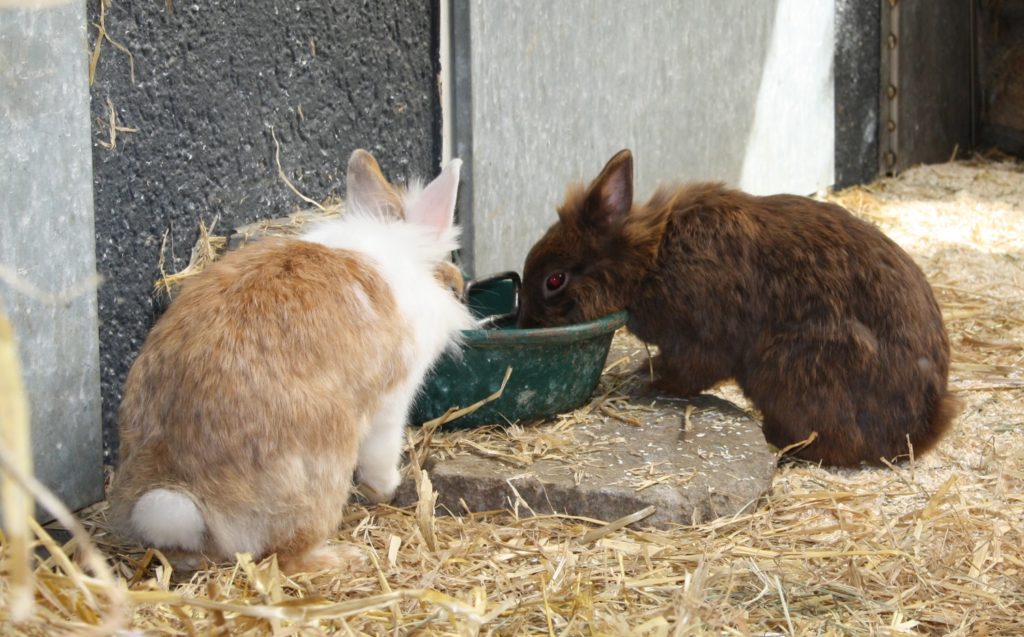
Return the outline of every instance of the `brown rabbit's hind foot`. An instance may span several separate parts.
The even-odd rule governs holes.
[[[278,553],[278,561],[281,571],[289,575],[301,573],[309,574],[349,572],[361,570],[367,563],[367,556],[363,550],[351,544],[332,544],[325,543],[300,553]]]
[[[852,423],[841,427],[833,426],[820,430],[806,422],[802,423],[794,422],[783,424],[774,418],[767,416],[763,419],[762,430],[767,442],[777,450],[780,463],[800,461],[835,466],[856,467],[865,460],[865,446],[862,434]]]
[[[777,467],[805,466],[821,466],[825,463],[819,453],[809,453],[804,451],[818,440],[818,434],[815,430],[804,440],[792,442],[784,446],[780,446],[766,439],[766,443],[770,451],[775,454]]]

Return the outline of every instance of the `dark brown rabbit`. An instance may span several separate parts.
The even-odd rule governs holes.
[[[683,396],[696,394],[732,377],[762,413],[765,438],[779,448],[806,440],[815,431],[818,439],[794,453],[800,457],[839,466],[893,459],[908,454],[908,439],[917,454],[935,445],[956,413],[956,400],[948,393],[949,344],[939,309],[924,274],[903,250],[876,228],[835,205],[793,195],[757,197],[710,182],[659,189],[646,204],[633,205],[632,158],[628,149],[618,152],[589,186],[572,185],[558,213],[559,219],[532,248],[525,262],[520,326],[566,325],[627,308],[631,332],[661,349],[655,363],[654,388]]]

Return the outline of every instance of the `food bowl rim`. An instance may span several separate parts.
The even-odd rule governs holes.
[[[578,342],[613,332],[627,323],[628,311],[621,310],[590,321],[559,327],[498,329],[474,329],[461,331],[463,347],[486,346],[530,345],[551,344],[564,344]]]

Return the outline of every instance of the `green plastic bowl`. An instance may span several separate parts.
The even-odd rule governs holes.
[[[539,419],[570,411],[586,402],[599,382],[614,332],[626,323],[627,313],[622,311],[588,322],[555,328],[521,329],[514,327],[518,304],[518,275],[512,272],[473,282],[467,286],[467,302],[477,318],[500,316],[495,328],[464,330],[460,356],[445,354],[429,373],[413,409],[411,422],[420,424],[443,415],[452,407],[468,407],[498,391],[509,366],[512,371],[504,391],[499,398],[445,425],[451,427],[469,427]]]

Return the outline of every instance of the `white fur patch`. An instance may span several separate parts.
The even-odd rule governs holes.
[[[433,229],[402,221],[377,217],[365,211],[353,209],[342,218],[321,223],[300,238],[333,248],[360,252],[384,278],[393,295],[404,323],[412,328],[413,340],[406,359],[413,388],[419,385],[428,369],[458,334],[459,330],[472,328],[474,324],[468,309],[434,278],[434,267],[457,247],[459,230],[454,226],[438,237]]]
[[[360,442],[358,465],[358,478],[363,485],[370,488],[373,493],[365,493],[372,501],[379,502],[390,501],[402,480],[399,469],[404,442],[404,435],[408,414],[419,384],[419,378],[414,378],[400,385],[385,396],[377,413],[373,415],[371,421]]]
[[[133,507],[131,515],[131,525],[143,543],[162,548],[180,548],[185,550],[198,552],[201,548],[206,526],[202,515],[193,498],[180,491],[159,488],[150,491],[141,496]]]
[[[352,291],[353,297],[355,301],[359,306],[368,321],[374,320],[376,317],[376,312],[372,302],[365,289],[360,286],[356,286]]]

